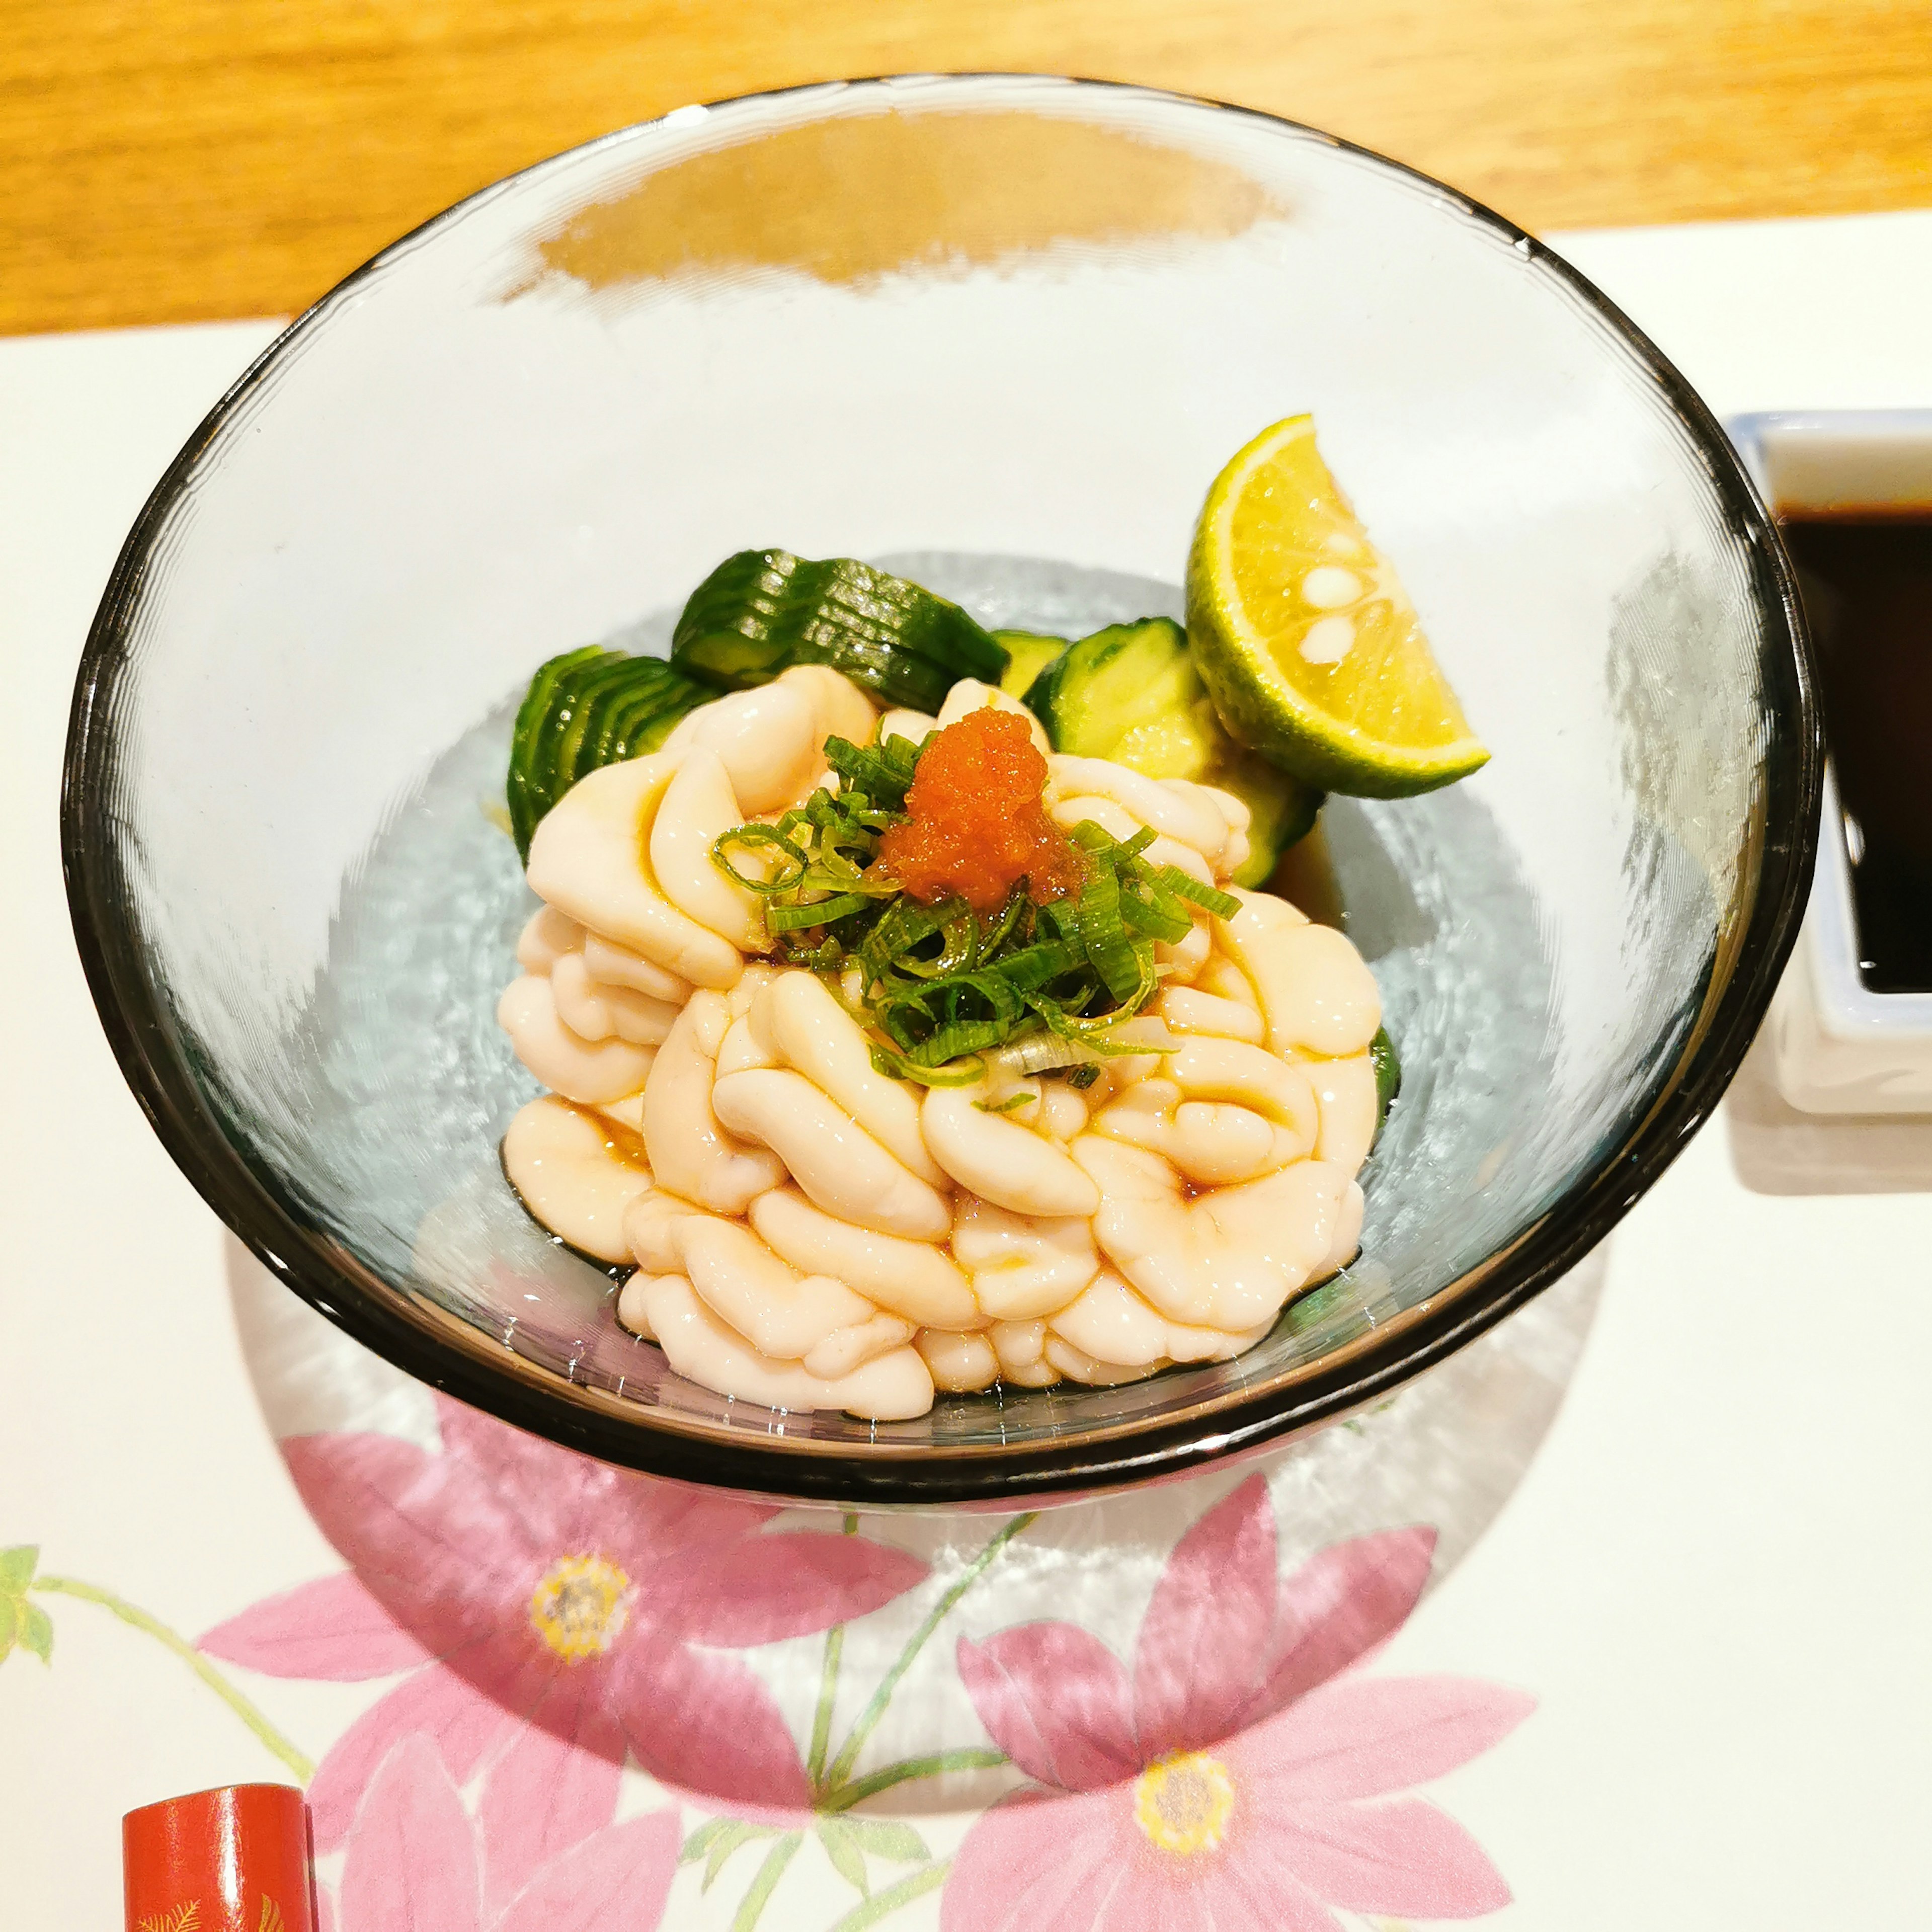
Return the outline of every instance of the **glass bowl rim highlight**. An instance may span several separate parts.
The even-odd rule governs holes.
[[[1763,772],[1766,824],[1752,904],[1724,985],[1630,1112],[1636,1124],[1564,1198],[1512,1242],[1395,1320],[1257,1390],[1236,1389],[1165,1416],[1042,1436],[1028,1445],[851,1445],[680,1418],[556,1376],[426,1298],[392,1286],[318,1230],[219,1126],[178,1056],[166,1002],[151,982],[109,806],[115,743],[107,722],[159,536],[225,427],[310,334],[385,265],[528,176],[676,125],[677,109],[537,161],[442,210],[360,266],[290,323],[223,394],[158,482],[124,542],[90,630],[77,674],[63,770],[60,838],[70,911],[88,988],[122,1072],[168,1153],[223,1221],[283,1282],[355,1339],[410,1374],[515,1425],[613,1463],[681,1480],[786,1501],[883,1506],[975,1504],[995,1508],[1176,1475],[1346,1414],[1446,1357],[1558,1279],[1601,1240],[1658,1178],[1715,1108],[1756,1031],[1797,934],[1815,860],[1824,753],[1815,674],[1794,574],[1771,516],[1718,423],[1676,368],[1610,301],[1561,257],[1493,211],[1420,171],[1302,123],[1227,103],[1130,84],[1046,75],[971,73],[815,82],[707,104],[736,111],[875,92],[916,98],[927,86],[1036,87],[1043,97],[1093,92],[1241,118],[1270,133],[1306,137],[1385,170],[1491,232],[1567,285],[1652,382],[1702,458],[1725,530],[1749,554],[1753,603],[1765,634],[1767,704],[1777,718]]]

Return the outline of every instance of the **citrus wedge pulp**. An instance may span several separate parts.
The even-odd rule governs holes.
[[[1378,552],[1317,451],[1312,418],[1304,414],[1273,424],[1238,452],[1211,485],[1194,536],[1186,580],[1188,629],[1192,652],[1216,708],[1232,735],[1310,785],[1354,795],[1395,798],[1426,791],[1468,776],[1488,759],[1432,656],[1414,608],[1388,560]]]

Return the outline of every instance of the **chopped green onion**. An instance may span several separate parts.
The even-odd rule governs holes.
[[[1124,926],[1132,934],[1176,943],[1186,937],[1193,924],[1192,915],[1178,900],[1156,884],[1135,878],[1123,886],[1120,894],[1120,914]]]
[[[1210,886],[1204,885],[1176,866],[1164,865],[1154,874],[1154,882],[1179,898],[1184,899],[1220,918],[1232,919],[1240,911],[1240,902],[1233,896]]]
[[[1156,836],[1147,827],[1120,841],[1090,820],[1072,828],[1072,836],[1093,862],[1077,896],[1036,905],[1018,885],[995,915],[983,919],[956,898],[929,904],[912,898],[877,862],[883,833],[901,821],[922,746],[897,736],[873,746],[829,738],[824,754],[836,778],[776,820],[734,827],[714,842],[711,855],[722,872],[758,896],[776,951],[786,962],[819,974],[868,1033],[873,1064],[886,1076],[928,1086],[966,1086],[985,1076],[989,1054],[1014,1073],[1064,1072],[1073,1085],[1090,1085],[1106,1058],[1174,1050],[1131,1023],[1160,986],[1154,945],[1184,938],[1198,908],[1228,917],[1239,902],[1144,855]],[[1024,1095],[987,1111],[1008,1112]]]
[[[902,812],[920,747],[902,737],[894,736],[875,746],[862,747],[836,736],[826,740],[824,749],[827,762],[838,776],[843,791],[862,793],[894,812]]]
[[[1141,968],[1122,924],[1119,878],[1108,867],[1095,867],[1083,886],[1076,904],[1081,943],[1094,970],[1118,1003],[1132,999],[1140,984]]]
[[[1013,1094],[1004,1100],[996,1103],[980,1101],[971,1103],[976,1110],[993,1114],[1006,1114],[1034,1101],[1037,1096],[1022,1089]]]
[[[874,1070],[889,1078],[910,1081],[931,1088],[956,1088],[975,1084],[984,1075],[984,1064],[976,1058],[956,1066],[923,1066],[874,1043],[870,1049]]]
[[[1003,1048],[997,1058],[1000,1070],[1022,1078],[1066,1070],[1096,1061],[1096,1057],[1082,1045],[1042,1032],[1031,1035]]]
[[[836,896],[824,900],[786,906],[769,905],[764,910],[765,925],[774,934],[830,924],[848,914],[866,910],[872,902],[868,896],[855,892]]]
[[[995,953],[1012,935],[1030,904],[1024,885],[1016,885],[989,930],[980,938],[974,964]]]
[[[795,888],[804,879],[808,857],[776,829],[759,824],[748,824],[726,832],[713,842],[711,855],[714,862],[738,884],[760,896],[774,896]],[[770,880],[742,873],[731,861],[730,853],[734,848],[778,852],[791,870],[782,872]]]

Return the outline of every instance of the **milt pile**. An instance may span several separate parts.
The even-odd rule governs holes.
[[[535,828],[527,878],[545,904],[526,928],[499,1015],[524,1064],[552,1092],[517,1115],[503,1148],[510,1180],[544,1226],[601,1259],[637,1264],[618,1300],[620,1321],[660,1344],[676,1371],[719,1393],[791,1409],[836,1408],[880,1420],[923,1414],[935,1390],[1124,1381],[1252,1346],[1293,1294],[1333,1273],[1356,1252],[1364,1203],[1355,1179],[1378,1123],[1376,983],[1348,940],[1276,898],[1229,884],[1248,858],[1247,808],[1227,791],[1048,751],[1039,726],[1011,698],[970,679],[955,682],[938,718],[877,710],[857,685],[826,666],[794,665],[770,683],[693,710],[657,752],[595,770],[572,785]],[[835,893],[859,868],[835,844],[850,820],[883,846],[952,918],[940,924],[912,893]],[[896,762],[911,812],[835,809],[858,790],[829,760],[890,796]],[[872,952],[826,944],[828,914],[897,926]],[[1112,985],[1091,966],[1077,911],[1093,916],[1092,944],[1118,948]],[[1085,982],[1099,987],[1100,1015],[1067,1010]],[[827,868],[808,882],[784,843]],[[1032,928],[1017,948],[999,944],[1001,923]],[[1036,974],[1043,999],[1013,990]]]
[[[692,1380],[732,1398],[889,1420],[922,1414],[940,1390],[1120,1382],[1251,1348],[1293,1295],[1336,1272],[1357,1252],[1364,1207],[1358,1180],[1396,1078],[1375,981],[1347,939],[1262,888],[1333,788],[1395,798],[1455,781],[1487,758],[1435,664],[1412,604],[1328,472],[1305,416],[1274,424],[1235,455],[1209,490],[1188,563],[1187,627],[1153,617],[1074,640],[985,630],[956,604],[856,560],[746,550],[720,564],[686,603],[668,662],[592,647],[545,663],[518,711],[507,788],[512,827],[538,898],[499,1013],[524,1064],[550,1091],[517,1114],[502,1147],[506,1174],[537,1220],[581,1251],[635,1269],[620,1288],[617,1316]]]

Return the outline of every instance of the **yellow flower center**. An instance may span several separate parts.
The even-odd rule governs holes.
[[[633,1592],[629,1578],[622,1568],[598,1555],[562,1557],[546,1572],[532,1595],[530,1612],[532,1624],[547,1644],[568,1663],[578,1662],[606,1652],[625,1625]]]
[[[1162,1850],[1184,1856],[1212,1850],[1222,1843],[1234,1805],[1235,1790],[1226,1766],[1203,1752],[1174,1754],[1150,1766],[1136,1782],[1136,1820],[1150,1840]]]

